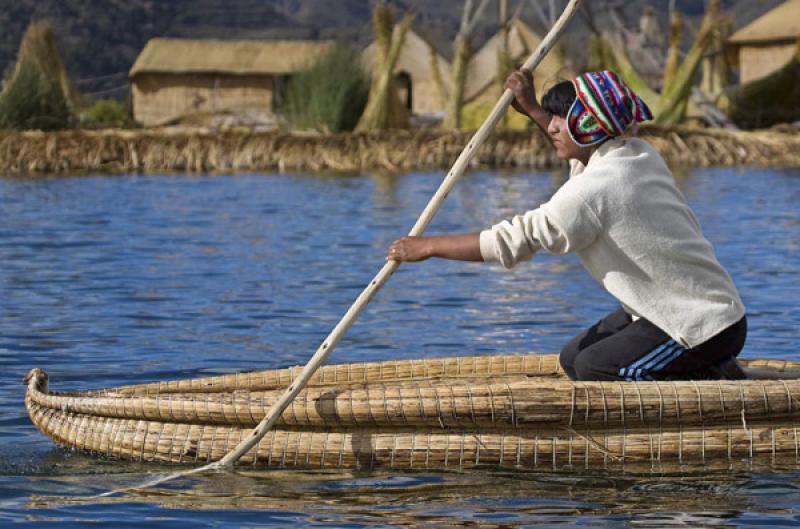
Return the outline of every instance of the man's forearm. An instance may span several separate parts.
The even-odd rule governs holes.
[[[537,125],[545,134],[549,140],[549,135],[547,135],[547,131],[550,121],[550,116],[541,106],[537,105],[534,107],[530,107],[525,110],[532,121],[533,120]]]
[[[480,232],[458,235],[434,236],[426,237],[426,242],[428,247],[427,252],[429,256],[455,260],[470,261],[483,261],[480,249]]]

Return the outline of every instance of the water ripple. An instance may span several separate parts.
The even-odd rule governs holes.
[[[464,525],[506,527],[511,525],[632,526],[797,526],[800,474],[793,470],[782,474],[723,474],[658,478],[602,475],[566,476],[539,474],[378,474],[274,473],[196,480],[150,494],[102,504],[80,505],[69,498],[111,488],[120,479],[138,480],[154,467],[107,461],[59,450],[31,426],[22,403],[22,376],[34,365],[49,370],[54,389],[93,388],[302,364],[383,264],[387,244],[408,231],[440,181],[439,174],[412,174],[397,177],[377,175],[347,178],[303,175],[127,176],[0,181],[0,282],[3,302],[0,341],[0,525],[22,522],[78,527],[93,522],[111,526],[293,526],[378,527]],[[433,261],[401,267],[340,344],[331,359],[336,362],[467,354],[557,352],[570,337],[614,308],[614,301],[593,282],[575,257],[541,256],[511,272],[480,264]],[[797,359],[800,287],[800,173],[796,170],[692,170],[680,183],[718,255],[739,286],[749,314],[750,332],[745,356]],[[562,180],[549,174],[476,172],[465,176],[432,222],[429,233],[475,231],[546,200]]]

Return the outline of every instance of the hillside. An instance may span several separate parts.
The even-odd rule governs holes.
[[[202,38],[340,38],[362,41],[369,36],[370,0],[336,0],[334,10],[330,0],[0,0],[0,66],[5,72],[13,63],[22,33],[31,19],[49,19],[53,25],[58,44],[69,72],[82,92],[104,97],[124,97],[127,90],[126,73],[148,39],[158,36]],[[416,13],[415,26],[447,54],[450,41],[458,26],[462,0],[395,0],[394,4],[401,10],[413,9]],[[723,7],[734,15],[738,28],[777,4],[782,0],[723,0]],[[667,2],[632,0],[626,3],[625,16],[630,24],[634,25],[644,5],[653,4],[663,27],[666,21]],[[577,19],[566,42],[573,55],[579,56],[584,48],[582,22]],[[677,7],[686,14],[691,25],[702,13],[704,3],[696,0],[677,0]],[[496,26],[496,4],[492,3],[478,30],[478,41],[488,37]],[[522,17],[541,29],[537,16],[528,2]],[[595,0],[590,4],[602,16],[604,1]],[[515,8],[516,0],[509,0],[511,8]]]

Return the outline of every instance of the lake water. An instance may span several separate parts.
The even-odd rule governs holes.
[[[151,527],[396,527],[478,526],[795,527],[800,523],[800,468],[760,468],[652,476],[603,472],[580,474],[473,472],[424,473],[265,471],[186,479],[152,490],[101,501],[81,498],[139,481],[162,467],[102,460],[58,449],[32,426],[24,409],[22,377],[33,366],[47,369],[53,390],[83,389],[303,364],[382,264],[390,240],[407,232],[439,184],[440,173],[394,176],[246,175],[92,176],[28,180],[0,180],[0,525]],[[471,354],[555,352],[574,334],[614,308],[614,301],[597,286],[574,257],[539,256],[511,272],[486,264],[434,261],[402,266],[343,339],[329,361],[339,362]],[[724,264],[733,275],[748,309],[750,333],[743,356],[800,359],[800,169],[705,169],[679,172],[677,179]],[[563,182],[564,174],[477,172],[464,176],[432,223],[427,233],[474,231],[544,201]]]

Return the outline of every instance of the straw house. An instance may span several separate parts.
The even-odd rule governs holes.
[[[446,83],[450,76],[450,63],[434,46],[410,28],[407,33],[394,70],[396,86],[400,97],[412,114],[421,115],[442,114],[445,108],[445,102],[439,85],[437,81],[437,74]],[[368,70],[371,66],[375,57],[376,42],[371,42],[362,53],[362,62]]]
[[[470,62],[466,78],[465,101],[469,102],[486,97],[497,100],[498,94],[495,89],[499,90],[499,82],[497,76],[499,69],[498,63],[503,42],[502,32],[498,32],[487,41],[473,56]],[[515,19],[511,22],[508,34],[508,49],[513,65],[521,64],[536,48],[541,41],[541,37],[527,25],[519,19]],[[572,72],[566,68],[557,53],[550,53],[544,58],[535,71],[534,80],[537,95],[541,96],[548,88],[558,82],[572,77]]]
[[[146,126],[160,125],[188,115],[230,112],[250,112],[271,114],[280,95],[280,87],[291,74],[302,69],[333,44],[327,41],[244,41],[199,40],[155,38],[148,41],[129,72],[134,119]]]
[[[478,127],[488,115],[500,95],[502,79],[498,79],[498,74],[505,76],[505,70],[500,63],[503,40],[503,32],[498,32],[476,51],[469,64],[466,78],[465,97],[465,105],[462,120],[462,126],[468,129]],[[541,37],[522,21],[515,19],[510,24],[508,35],[508,50],[512,67],[522,64],[541,42]],[[572,71],[564,65],[563,59],[555,49],[544,58],[534,72],[534,83],[538,97],[542,96],[548,89],[558,82],[573,77]],[[507,127],[519,129],[529,127],[529,121],[515,112],[509,112],[505,123]]]
[[[758,18],[735,33],[728,40],[728,46],[738,57],[738,61],[740,72],[740,82],[744,84],[755,79],[761,78],[779,69],[788,63],[794,56],[797,42],[800,37],[800,0],[787,0],[782,4]]]

